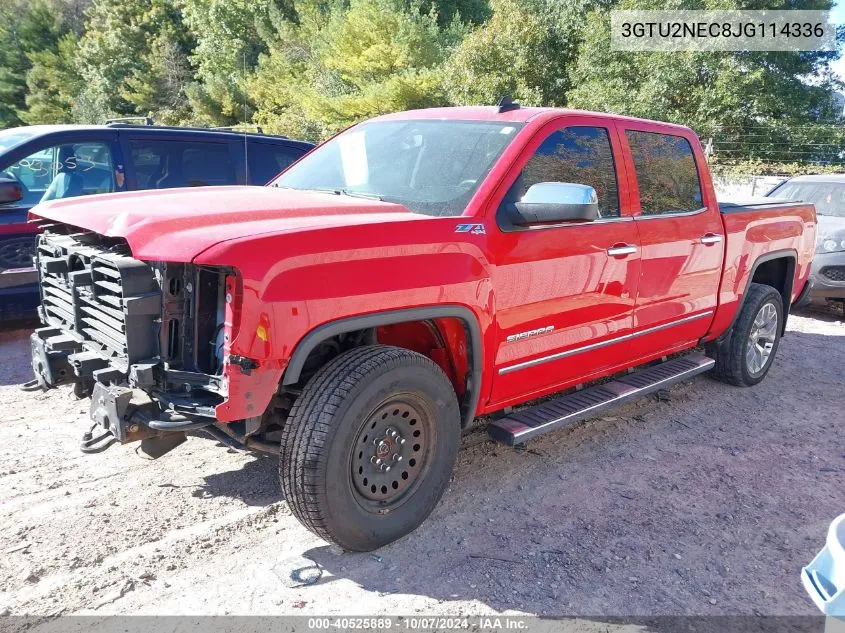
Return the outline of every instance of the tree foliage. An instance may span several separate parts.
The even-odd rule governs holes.
[[[396,0],[351,0],[348,5],[314,0],[297,3],[295,19],[277,18],[269,42],[270,54],[262,56],[250,85],[256,100],[256,122],[270,129],[307,138],[323,138],[363,118],[391,111],[447,104],[443,87],[441,65],[451,48],[459,42],[466,29],[456,20],[441,29],[434,11],[423,12],[421,7]]]
[[[704,138],[714,137],[717,150],[729,157],[764,156],[772,160],[794,160],[811,156],[819,160],[836,159],[844,147],[845,136],[834,127],[843,113],[840,105],[837,112],[833,95],[840,86],[827,66],[834,57],[833,53],[740,52],[718,53],[696,52],[615,52],[610,49],[609,16],[607,10],[593,10],[586,17],[585,35],[573,73],[573,88],[569,96],[573,107],[680,123],[691,126]],[[769,1],[768,8],[829,9],[827,2],[805,0],[778,7]],[[714,0],[701,3],[701,9],[746,9],[745,3]],[[658,9],[652,2],[640,0],[621,0],[619,9]]]
[[[169,123],[183,117],[184,83],[191,75],[188,69],[187,55],[193,47],[193,36],[183,25],[181,12],[173,0],[95,0],[87,12],[88,19],[85,33],[80,40],[76,59],[84,85],[80,96],[85,104],[84,118],[96,120],[115,114],[134,115],[161,114]]]
[[[564,105],[570,84],[570,70],[576,58],[583,7],[580,2],[564,3],[555,0],[492,0],[492,17],[468,35],[446,63],[444,76],[450,100],[461,104],[495,104],[503,94],[508,94],[527,105]]]
[[[57,52],[59,40],[66,30],[56,4],[43,0],[36,0],[29,2],[22,0],[5,0],[0,6],[0,128],[18,125],[23,121],[21,115],[26,109],[27,84],[26,75],[33,64],[28,53],[46,51]]]

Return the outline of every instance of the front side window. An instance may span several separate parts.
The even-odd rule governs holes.
[[[618,189],[613,153],[607,129],[599,127],[575,126],[552,133],[534,153],[507,194],[505,202],[519,202],[532,185],[544,182],[555,182],[588,185],[594,188],[598,199],[600,216],[604,218],[620,216]]]
[[[696,211],[704,207],[698,172],[692,148],[688,140],[680,136],[630,130],[626,130],[626,136],[632,152],[639,191],[642,215],[670,214]]]
[[[227,143],[130,140],[130,157],[138,188],[143,190],[237,184],[234,163]]]
[[[1,169],[0,175],[16,180],[22,187],[24,194],[23,199],[14,205],[18,206],[31,207],[42,201],[69,198],[115,191],[115,175],[110,146],[104,143],[90,142],[64,144],[42,149]]]
[[[319,147],[272,182],[273,186],[302,190],[326,191],[339,194],[376,198],[401,204],[416,213],[439,216],[458,216],[462,214],[476,190],[521,126],[517,124],[484,121],[430,120],[387,120],[361,124],[343,133]]]

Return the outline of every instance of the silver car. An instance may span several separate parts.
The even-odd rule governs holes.
[[[811,302],[822,302],[827,299],[845,301],[845,174],[841,175],[823,175],[801,176],[787,180],[770,191],[766,196],[814,203],[817,212],[818,224],[816,254],[811,267],[811,280],[813,284],[808,297]]]

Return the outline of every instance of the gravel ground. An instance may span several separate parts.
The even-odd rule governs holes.
[[[514,449],[492,443],[480,427],[465,436],[453,482],[432,516],[413,534],[372,554],[346,554],[333,550],[298,524],[279,493],[275,459],[225,448],[199,435],[157,461],[144,460],[131,445],[114,447],[99,455],[81,455],[77,445],[86,426],[86,402],[75,400],[67,387],[47,393],[23,393],[17,385],[29,379],[27,331],[0,333],[0,534],[0,614],[479,614],[503,612],[602,616],[684,614],[816,614],[800,583],[799,571],[822,546],[829,522],[845,509],[845,449],[843,371],[845,364],[845,330],[840,311],[820,310],[793,315],[770,376],[754,389],[738,389],[701,377],[673,388],[668,402],[649,398]],[[298,586],[291,576],[322,575],[315,584]]]

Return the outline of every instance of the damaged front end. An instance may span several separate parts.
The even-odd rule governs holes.
[[[44,389],[71,382],[78,397],[91,397],[90,416],[95,426],[84,436],[82,449],[89,452],[99,451],[113,443],[142,442],[142,450],[155,458],[184,441],[186,430],[210,429],[216,437],[223,433],[216,425],[215,408],[227,399],[228,384],[224,372],[224,344],[230,335],[225,319],[228,290],[236,279],[234,270],[182,263],[144,262],[133,258],[125,241],[54,224],[37,239],[36,262],[41,288],[40,317],[45,326],[31,334],[32,364],[37,384]]]

